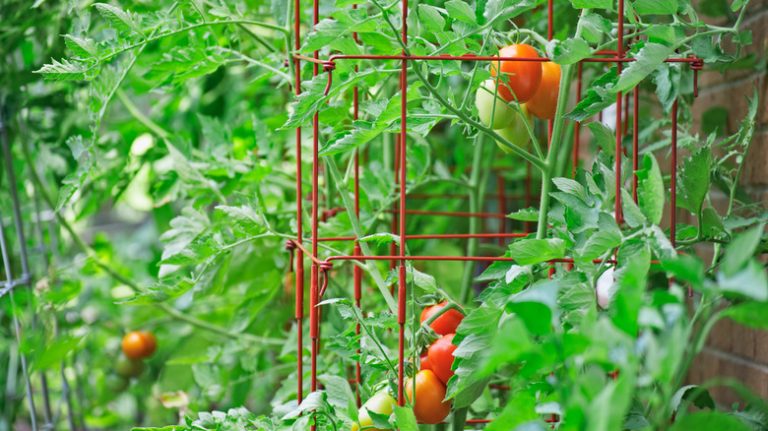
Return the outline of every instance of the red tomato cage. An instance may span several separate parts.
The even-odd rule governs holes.
[[[529,164],[522,194],[508,195],[503,177],[498,171],[496,177],[496,192],[484,195],[486,201],[495,200],[496,212],[455,212],[409,209],[406,201],[435,198],[444,199],[461,199],[462,195],[410,193],[406,186],[407,149],[408,143],[407,91],[410,63],[422,61],[448,61],[471,62],[513,61],[550,62],[549,58],[503,57],[468,55],[410,55],[404,51],[398,55],[336,54],[321,60],[319,51],[301,55],[301,0],[294,0],[294,47],[295,93],[301,94],[301,62],[311,62],[314,78],[322,72],[327,75],[326,94],[332,88],[334,71],[339,61],[399,61],[400,120],[401,128],[395,139],[394,174],[393,183],[400,194],[394,208],[384,211],[392,214],[391,233],[400,238],[400,246],[392,242],[389,255],[363,256],[357,236],[321,237],[318,233],[319,223],[337,214],[341,208],[320,209],[319,180],[321,173],[319,150],[319,113],[313,115],[311,132],[312,140],[311,186],[309,193],[310,217],[309,236],[305,234],[302,220],[305,192],[302,182],[305,174],[302,170],[302,129],[296,129],[295,157],[296,161],[297,230],[296,238],[287,241],[286,247],[291,253],[291,268],[296,268],[295,287],[296,291],[295,316],[298,331],[297,350],[297,402],[302,402],[304,395],[304,316],[306,279],[304,268],[305,258],[310,260],[309,293],[309,310],[310,392],[319,389],[317,379],[321,313],[319,304],[327,287],[331,270],[336,262],[353,261],[388,261],[397,272],[396,298],[397,302],[397,321],[399,326],[397,396],[399,405],[405,404],[404,385],[405,377],[405,331],[407,307],[406,261],[455,261],[492,263],[498,261],[514,261],[509,257],[406,255],[407,240],[486,239],[504,245],[513,239],[527,236],[530,229],[529,223],[525,223],[524,232],[509,232],[505,221],[509,203],[513,201],[524,202],[527,207],[534,202],[531,190],[531,170]],[[632,104],[628,93],[616,95],[615,154],[624,154],[623,139],[631,133],[632,197],[637,203],[637,175],[639,156],[638,140],[639,88],[632,89]],[[409,216],[453,217],[500,221],[495,232],[471,233],[418,234],[406,232],[406,224]],[[635,60],[625,56],[627,49],[624,31],[624,2],[617,0],[617,41],[615,50],[597,51],[594,56],[578,62],[575,91],[578,102],[582,95],[582,63],[598,63],[615,64],[620,74],[624,64]],[[671,110],[670,205],[670,235],[674,245],[676,232],[677,117],[678,105],[675,101]],[[320,257],[318,247],[322,242],[354,242],[353,254]],[[361,152],[359,147],[353,155],[354,207],[357,217],[360,213],[360,188]],[[618,223],[623,223],[621,187],[621,157],[617,157],[615,165],[615,217]],[[703,68],[703,60],[693,57],[668,57],[667,63],[687,63],[693,72],[694,97],[698,95],[698,72]],[[576,174],[581,149],[580,122],[573,122],[572,176]],[[359,265],[353,265],[354,304],[361,307],[363,273]],[[402,0],[400,36],[407,46],[409,0]],[[359,118],[360,94],[356,86],[352,92],[352,111],[354,120]],[[553,0],[547,2],[549,40],[553,38]],[[355,378],[350,380],[357,386],[358,406],[361,402],[360,395],[361,368],[359,361],[355,368]],[[319,0],[313,0],[312,24],[319,24]],[[557,263],[571,265],[573,259],[552,259],[551,275]],[[487,423],[492,419],[469,419],[467,423],[476,424]],[[549,423],[558,422],[557,415],[546,418]],[[552,124],[550,119],[547,140],[551,140]],[[354,39],[359,45],[360,39],[354,34]],[[355,333],[360,334],[359,324]],[[632,111],[630,128],[630,105]]]

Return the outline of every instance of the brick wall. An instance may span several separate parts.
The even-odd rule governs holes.
[[[735,132],[747,109],[746,99],[757,87],[759,97],[758,126],[742,179],[742,183],[755,200],[762,202],[764,208],[768,208],[768,82],[764,65],[758,70],[729,71],[723,74],[715,72],[704,72],[701,78],[701,91],[692,113],[696,126],[700,127],[702,114],[711,108],[719,106],[729,110],[727,121],[729,134]],[[740,380],[760,396],[768,399],[768,332],[754,330],[740,326],[729,320],[723,320],[715,327],[704,350],[695,362],[689,377],[690,383],[699,383],[712,376],[725,376]],[[753,45],[746,48],[746,52],[755,55],[762,64],[768,57],[768,0],[753,0],[742,27],[751,30],[753,35]],[[716,401],[726,405],[740,401],[739,397],[731,391],[720,388],[713,391]],[[722,206],[725,197],[714,192],[711,196],[716,206]]]

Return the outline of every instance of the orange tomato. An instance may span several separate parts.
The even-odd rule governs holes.
[[[553,62],[545,62],[541,64],[542,70],[542,75],[541,82],[537,91],[525,105],[530,113],[542,119],[550,119],[554,118],[558,100],[561,75],[561,66]]]
[[[414,381],[411,379],[405,382],[405,388],[407,399],[415,404],[413,406],[415,416],[418,422],[425,424],[435,424],[443,422],[450,412],[451,407],[451,403],[443,401],[446,394],[446,388],[433,372],[429,370],[422,370],[417,373],[415,377],[415,402],[413,397],[414,387]]]
[[[122,340],[122,350],[126,357],[134,360],[146,358],[152,355],[156,350],[157,346],[157,342],[155,337],[152,333],[144,331],[132,331],[125,335]]]
[[[508,102],[516,101],[520,103],[524,103],[531,99],[538,89],[542,78],[542,67],[540,62],[536,61],[520,61],[509,60],[505,61],[495,61],[491,62],[490,72],[493,77],[498,76],[501,84],[498,91],[501,97]],[[539,58],[537,51],[531,46],[527,44],[513,44],[500,49],[499,53],[499,57],[514,57]],[[499,67],[501,72],[500,77],[499,74]]]
[[[438,335],[445,335],[451,333],[455,333],[457,328],[465,315],[455,309],[451,309],[444,313],[433,321],[430,326]],[[447,305],[447,300],[440,303],[426,308],[421,312],[420,322],[424,322],[437,312]]]

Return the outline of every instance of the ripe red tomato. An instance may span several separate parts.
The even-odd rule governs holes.
[[[542,70],[541,63],[537,61],[519,61],[510,60],[506,61],[492,61],[490,69],[491,75],[495,77],[500,74],[498,70],[500,65],[501,74],[499,78],[502,84],[499,88],[499,93],[503,99],[509,102],[516,101],[520,103],[524,103],[531,99],[537,90],[540,84],[542,75]],[[500,49],[499,53],[499,57],[539,58],[537,51],[531,46],[527,44],[513,44]]]
[[[541,82],[537,91],[525,105],[530,113],[542,119],[550,119],[554,118],[559,92],[561,73],[561,67],[557,63],[551,62],[545,62],[541,64],[542,70],[542,75]]]
[[[428,357],[431,369],[434,373],[443,383],[447,384],[448,380],[455,374],[451,368],[454,358],[453,353],[456,349],[458,347],[452,344],[452,340],[455,334],[447,334],[436,341],[428,348]]]
[[[157,342],[155,337],[152,333],[144,331],[132,331],[125,335],[122,340],[122,350],[126,357],[134,360],[147,358],[155,352],[157,346]]]
[[[520,105],[520,110],[524,113],[514,112],[513,114],[513,118],[510,125],[497,131],[498,134],[514,145],[523,148],[527,148],[530,141],[530,135],[525,124],[526,119],[523,116],[523,114],[529,119],[531,118],[526,108],[526,105]],[[506,153],[511,154],[513,151],[506,146],[497,141],[497,146]]]
[[[455,309],[450,309],[432,322],[430,326],[438,335],[445,335],[451,333],[455,333],[457,328],[465,315]],[[424,322],[437,312],[447,305],[447,300],[440,303],[426,308],[422,311],[420,321]]]
[[[417,373],[415,377],[415,402],[413,397],[414,387],[414,383],[412,379],[408,379],[405,383],[405,388],[407,399],[415,404],[413,407],[415,416],[418,422],[425,424],[435,424],[443,422],[450,412],[451,407],[451,403],[443,401],[446,394],[446,388],[433,372],[429,370],[422,370]]]
[[[420,357],[420,370],[431,370],[431,366],[429,362],[428,356],[429,355],[425,354]]]

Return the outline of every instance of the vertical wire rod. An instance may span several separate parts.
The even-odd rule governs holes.
[[[400,239],[399,255],[404,258],[406,251],[406,174],[407,168],[406,164],[407,144],[407,79],[408,59],[403,59],[401,64],[400,83],[401,100],[400,113],[401,120],[399,165],[400,193],[399,218],[399,235]],[[404,390],[405,362],[404,354],[406,311],[406,261],[402,260],[399,267],[398,306],[399,339],[398,348],[398,405],[403,406],[405,402]],[[401,27],[403,43],[407,46],[408,40],[408,29],[407,25],[408,11],[408,0],[402,0],[402,18]]]
[[[622,183],[622,157],[623,153],[622,148],[622,108],[623,94],[619,91],[616,96],[615,123],[615,131],[616,135],[615,146],[615,206],[614,211],[617,224],[621,225],[623,220],[621,187]],[[624,33],[624,0],[618,0],[618,23],[617,46],[617,73],[620,75],[622,71],[622,59],[624,55]]]
[[[303,331],[304,309],[304,251],[298,247],[295,257],[296,261],[295,266],[295,316],[297,327],[297,403],[300,404],[303,400]],[[302,166],[302,128],[297,126],[295,139],[296,171],[296,204],[297,226],[297,240],[300,244],[303,239],[303,213]],[[301,46],[301,29],[300,0],[294,0],[294,48],[297,53]],[[297,97],[301,94],[301,60],[294,56],[295,81],[294,88]]]

